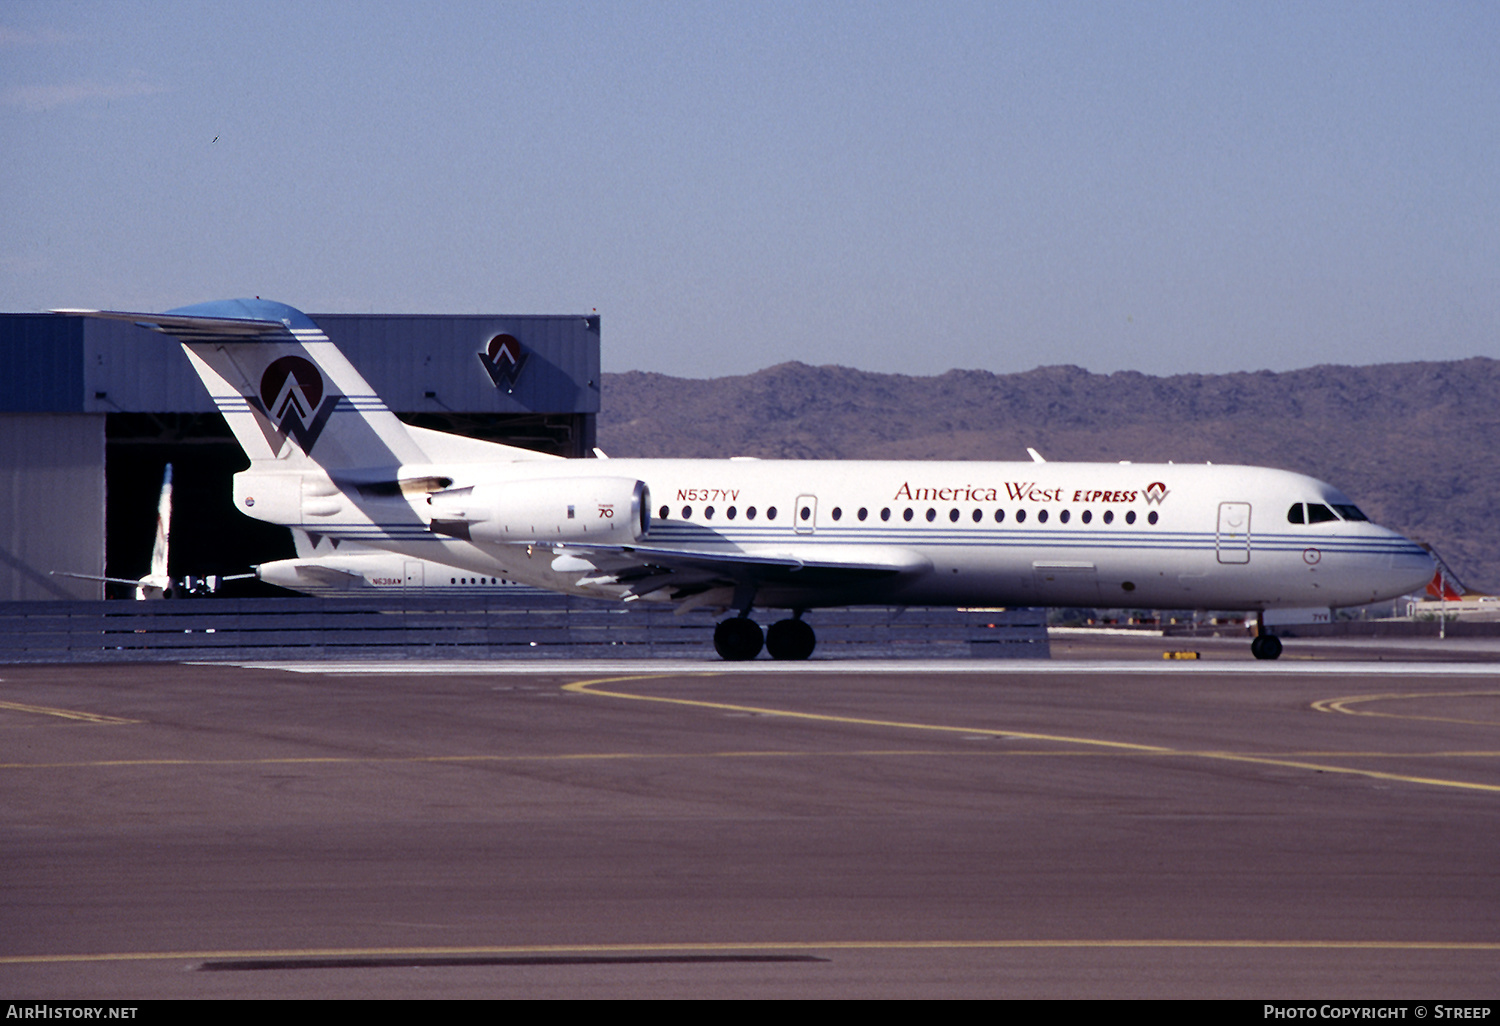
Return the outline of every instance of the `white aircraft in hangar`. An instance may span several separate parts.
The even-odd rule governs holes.
[[[531,588],[493,574],[482,575],[459,567],[449,566],[302,530],[294,527],[292,533],[297,556],[255,565],[253,577],[276,586],[320,597],[347,597],[361,592],[399,590],[409,594],[481,595],[504,591],[531,592]]]
[[[805,659],[816,645],[805,611],[854,604],[970,606],[1116,606],[1257,610],[1349,606],[1390,598],[1419,588],[1432,577],[1434,563],[1420,546],[1370,521],[1335,487],[1300,474],[1248,466],[1092,463],[878,462],[667,459],[571,460],[402,424],[310,318],[287,305],[257,299],[212,302],[160,313],[59,311],[134,322],[178,338],[252,464],[234,478],[234,504],[253,518],[556,591],[731,610],[715,629],[714,646],[725,659],[751,659],[764,647],[777,659]],[[1262,631],[1251,643],[1257,658],[1277,658],[1281,642]],[[757,607],[792,611],[764,632],[749,615]]]
[[[158,511],[148,573],[137,579],[129,579],[52,570],[52,575],[134,587],[136,600],[168,599],[193,592],[199,585],[198,579],[179,581],[172,578],[168,570],[172,513],[173,469],[170,463],[165,465],[161,490],[159,494]]]

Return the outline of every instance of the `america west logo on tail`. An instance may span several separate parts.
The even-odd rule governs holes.
[[[273,361],[262,374],[258,396],[247,396],[247,402],[269,422],[260,424],[269,446],[279,454],[289,437],[304,453],[309,454],[342,396],[331,393],[326,395],[323,377],[314,364],[303,357],[288,355]]]

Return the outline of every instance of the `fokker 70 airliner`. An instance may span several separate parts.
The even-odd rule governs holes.
[[[311,319],[287,305],[255,299],[206,303],[161,313],[58,311],[134,322],[178,338],[252,464],[235,477],[234,504],[257,519],[557,591],[727,609],[714,634],[715,649],[726,659],[753,659],[764,647],[777,659],[806,659],[816,639],[803,614],[816,608],[857,604],[976,606],[1116,606],[1255,610],[1358,605],[1419,589],[1433,575],[1433,561],[1419,545],[1369,521],[1337,488],[1300,474],[1250,466],[1047,462],[903,462],[664,459],[570,460],[401,423]],[[1262,632],[1251,644],[1259,659],[1280,655],[1280,641]],[[756,607],[791,611],[764,632],[750,616]]]

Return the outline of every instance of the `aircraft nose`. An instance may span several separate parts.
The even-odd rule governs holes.
[[[1395,532],[1391,532],[1392,540],[1398,544],[1390,557],[1390,564],[1385,576],[1388,580],[1388,588],[1393,596],[1419,590],[1430,581],[1436,569],[1436,562],[1430,553],[1420,546]]]

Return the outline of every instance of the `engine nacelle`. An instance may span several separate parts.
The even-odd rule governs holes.
[[[625,543],[638,540],[650,526],[650,501],[647,485],[636,479],[600,477],[561,478],[476,485],[434,493],[428,498],[432,517],[429,529],[436,533],[477,542],[504,543],[551,542]]]

